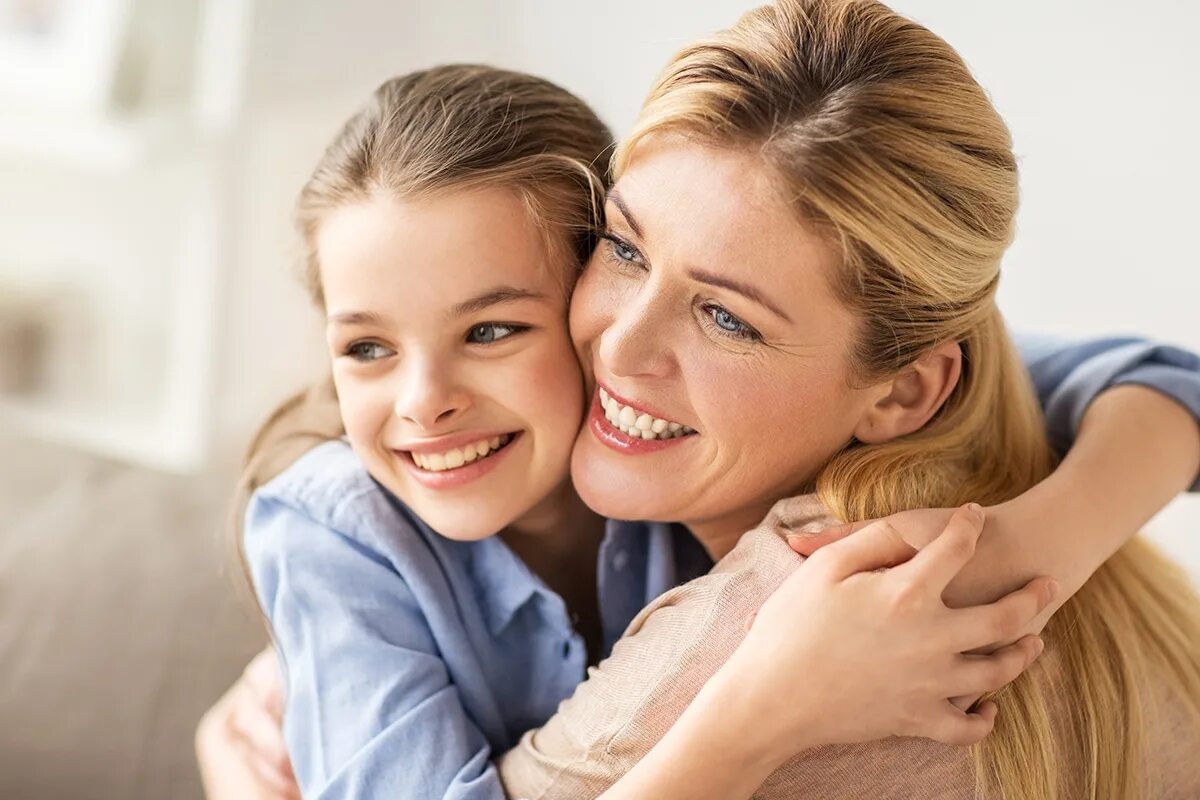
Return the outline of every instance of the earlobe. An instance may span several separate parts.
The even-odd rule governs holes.
[[[879,397],[865,412],[854,432],[855,438],[867,444],[877,444],[912,433],[922,428],[940,409],[959,381],[962,367],[962,352],[957,342],[947,342],[937,346],[923,355],[898,375],[879,387]]]

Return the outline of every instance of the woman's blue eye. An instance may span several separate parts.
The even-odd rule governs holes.
[[[390,349],[376,342],[364,341],[353,343],[347,347],[344,354],[360,362],[371,362],[386,357],[392,353]]]
[[[500,323],[487,323],[473,326],[468,333],[467,338],[468,343],[477,344],[490,344],[509,337],[524,329],[519,326]]]
[[[610,252],[619,260],[629,264],[642,265],[643,261],[640,252],[635,248],[621,239],[611,234],[605,234],[603,238],[607,241]]]
[[[717,327],[735,337],[752,341],[757,341],[761,339],[760,334],[752,327],[743,322],[727,310],[717,305],[709,305],[704,307],[705,312],[710,316]]]

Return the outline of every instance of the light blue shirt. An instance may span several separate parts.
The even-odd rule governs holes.
[[[253,496],[246,517],[245,548],[259,600],[270,622],[283,666],[287,700],[284,730],[298,783],[307,798],[384,798],[402,800],[505,797],[491,757],[513,746],[523,731],[541,725],[584,677],[587,659],[582,638],[573,630],[565,604],[497,537],[467,543],[441,538],[371,477],[346,442],[334,441],[315,448]],[[1200,356],[1136,339],[1106,339],[1071,345],[1030,337],[1019,342],[1045,410],[1053,441],[1062,448],[1070,442],[1088,404],[1103,388],[1120,383],[1145,384],[1178,399],[1200,419]],[[696,540],[679,525],[609,521],[597,564],[605,656],[639,610],[659,594],[706,571],[712,565]]]

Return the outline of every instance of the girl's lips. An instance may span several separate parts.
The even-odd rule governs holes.
[[[649,440],[631,437],[611,425],[606,418],[599,399],[599,393],[594,391],[592,404],[588,415],[587,426],[599,441],[615,451],[627,455],[637,455],[653,453],[679,444],[691,439],[693,435],[683,436],[667,439],[653,439]]]
[[[522,430],[512,434],[512,438],[505,446],[483,458],[457,468],[434,472],[417,466],[410,453],[405,451],[394,451],[418,483],[431,490],[444,490],[457,488],[479,479],[497,467],[524,435]]]

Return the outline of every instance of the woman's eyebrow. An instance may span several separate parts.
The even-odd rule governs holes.
[[[609,191],[608,198],[620,211],[626,221],[632,229],[639,237],[644,238],[643,232],[635,217],[633,216],[623,198],[615,189]]]
[[[459,303],[452,308],[451,315],[457,317],[465,316],[479,312],[495,305],[527,299],[542,300],[547,298],[546,294],[527,289],[509,286],[497,286]]]
[[[768,299],[766,295],[755,287],[714,273],[693,268],[688,270],[688,276],[699,282],[733,291],[766,308],[787,322],[792,323],[791,318],[780,308]]]

